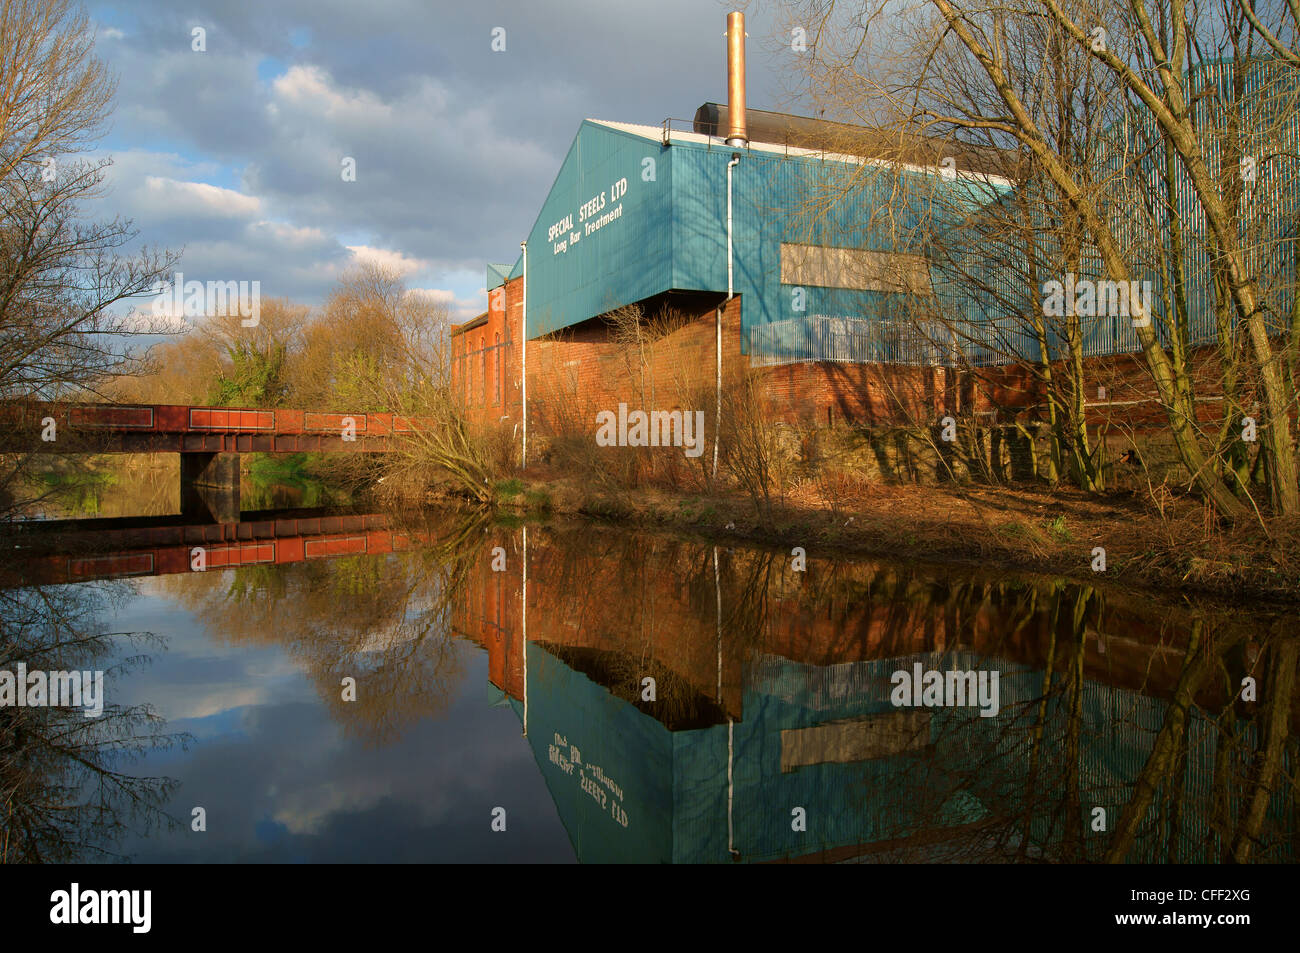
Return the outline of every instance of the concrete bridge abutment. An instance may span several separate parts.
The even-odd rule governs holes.
[[[180,454],[180,488],[181,510],[183,515],[225,523],[238,522],[240,511],[240,454],[227,452],[191,452]]]

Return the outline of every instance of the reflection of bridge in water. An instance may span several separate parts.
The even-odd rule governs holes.
[[[0,585],[7,587],[83,582],[100,579],[162,575],[266,564],[276,565],[343,556],[380,555],[418,548],[420,536],[394,530],[386,514],[326,512],[308,509],[242,513],[237,523],[194,522],[187,516],[39,521],[11,524],[4,545],[23,553],[22,566],[0,567]]]
[[[1187,674],[1194,615],[1154,606],[1146,596],[1101,595],[1081,586],[997,582],[885,564],[815,565],[796,575],[782,555],[719,549],[678,541],[614,536],[586,529],[574,535],[540,529],[493,540],[508,550],[508,571],[473,573],[456,616],[457,629],[489,652],[489,677],[498,702],[514,708],[580,859],[595,861],[900,860],[1101,859],[1144,771],[1158,793],[1125,858],[1152,860],[1215,860],[1233,833],[1216,814],[1241,809],[1249,793],[1241,782],[1260,743],[1255,705],[1230,704],[1223,686],[1249,670],[1267,682],[1262,647],[1247,640],[1221,658],[1224,675],[1194,690],[1195,705],[1175,701]],[[995,671],[1000,675],[999,712],[986,719],[974,707],[897,707],[891,702],[892,674],[919,664],[926,670]],[[1186,720],[1164,774],[1148,772],[1156,742],[1174,710]],[[1268,802],[1268,823],[1285,826],[1292,799],[1278,792]],[[1226,712],[1235,720],[1230,746],[1214,719]]]

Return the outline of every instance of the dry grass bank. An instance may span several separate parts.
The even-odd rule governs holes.
[[[864,555],[969,563],[988,568],[1049,573],[1094,583],[1102,582],[1246,601],[1300,602],[1300,526],[1273,520],[1265,530],[1256,524],[1225,528],[1199,501],[1189,497],[1165,500],[1159,509],[1145,496],[1127,492],[1099,497],[1062,487],[959,485],[881,485],[845,482],[832,486],[811,482],[793,488],[773,510],[770,520],[760,520],[751,499],[744,492],[692,493],[642,486],[634,493],[612,493],[541,466],[529,468],[526,479],[505,480],[496,487],[501,507],[607,519],[623,524],[674,529],[712,538],[731,538],[806,550],[809,555]],[[1105,549],[1105,573],[1093,571],[1097,547]]]

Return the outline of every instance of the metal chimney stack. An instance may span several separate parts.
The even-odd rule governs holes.
[[[745,146],[748,142],[746,123],[745,43],[744,15],[741,11],[727,14],[728,91],[728,129],[726,144],[733,147]]]

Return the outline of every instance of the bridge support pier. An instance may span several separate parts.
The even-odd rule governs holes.
[[[222,523],[238,523],[240,511],[240,469],[238,453],[194,452],[180,454],[180,497],[182,515]]]

